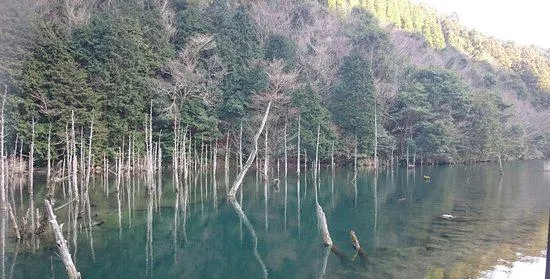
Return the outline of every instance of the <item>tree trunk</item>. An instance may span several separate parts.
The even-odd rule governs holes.
[[[229,158],[230,154],[229,145],[229,132],[226,137],[226,141],[225,156],[225,161],[224,166],[226,175],[229,171],[229,163],[230,159]]]
[[[300,172],[300,155],[301,151],[300,147],[301,131],[301,115],[299,115],[298,124],[298,134],[297,151],[297,173],[299,176]]]
[[[51,121],[49,125],[48,135],[48,139],[47,154],[47,180],[46,178],[47,183],[49,183],[51,176]]]
[[[374,123],[374,168],[377,169],[378,169],[378,138],[377,119],[377,107],[376,102],[375,100],[375,104]]]
[[[325,214],[321,206],[317,203],[316,204],[316,210],[318,223],[318,227],[321,234],[323,240],[323,244],[326,246],[332,246],[333,244],[328,228],[327,222],[326,219]]]
[[[179,132],[180,134],[179,128],[177,114],[176,114],[174,118],[174,125],[173,123],[174,129],[174,143],[172,161],[173,159],[173,171],[176,178],[177,178],[177,174],[179,170],[178,164],[179,160],[179,149],[178,151],[179,143]]]
[[[287,121],[285,118],[284,129],[284,175],[286,179],[288,171],[287,148]]]
[[[7,95],[7,85],[4,84],[4,92],[0,109],[0,167],[0,210],[6,210],[6,193],[5,188],[6,190],[5,183],[6,171],[4,153],[4,130],[5,122],[4,115],[5,103]]]
[[[357,166],[358,148],[358,143],[357,134],[355,137],[354,158],[354,176],[352,180],[352,182],[356,180],[358,169],[357,171]]]
[[[266,123],[271,105],[271,100],[268,104],[267,108],[260,127],[253,139],[254,144],[254,148],[250,154],[243,168],[237,175],[228,194],[228,198],[235,198],[235,195],[243,180],[246,173],[252,164],[258,152],[258,141],[260,134],[261,134]]]
[[[498,153],[498,157],[500,170],[500,175],[502,175],[503,174],[503,170],[502,161],[500,149],[499,149]]]
[[[92,146],[93,132],[94,118],[92,114],[92,117],[90,127],[89,143],[88,150],[88,158],[86,178],[86,189],[90,188],[89,187],[91,173],[92,165]]]
[[[77,270],[73,262],[65,240],[62,234],[62,230],[57,221],[50,202],[49,200],[45,200],[45,206],[46,214],[48,215],[48,219],[50,223],[55,236],[56,240],[57,247],[59,251],[59,255],[65,267],[67,274],[70,279],[80,279],[81,277],[80,273]]]
[[[71,114],[71,155],[72,157],[70,161],[71,163],[71,176],[73,191],[76,199],[78,200],[79,198],[78,184],[77,175],[77,166],[76,145],[75,129],[74,124],[74,111],[72,111]]]
[[[269,177],[268,172],[269,164],[269,160],[268,141],[268,127],[267,124],[265,128],[264,141],[264,182],[267,185]]]
[[[28,180],[29,186],[29,199],[33,199],[34,197],[33,181],[34,165],[34,150],[35,130],[35,122],[33,117],[31,127],[32,132],[31,137],[31,143],[29,153],[29,164],[28,168],[29,176],[29,182]],[[5,196],[2,198],[4,198],[3,202],[5,202]]]
[[[409,160],[409,146],[407,143],[406,154],[406,164],[407,166],[405,167],[409,168],[410,165]]]
[[[14,233],[15,233],[17,239],[20,240],[21,238],[21,237],[18,225],[17,226],[17,221],[13,212],[13,210],[10,203],[8,201],[7,205],[7,209],[10,216],[10,218],[13,224]]]
[[[239,171],[241,171],[243,167],[243,157],[242,140],[243,131],[242,120],[240,123],[239,144]]]
[[[316,202],[318,202],[317,181],[318,177],[318,161],[319,163],[318,154],[319,148],[320,130],[320,125],[318,125],[317,134],[316,148],[314,166],[314,180],[315,198]]]
[[[334,154],[334,142],[332,142],[331,155],[331,163],[332,173],[334,174],[335,169]]]

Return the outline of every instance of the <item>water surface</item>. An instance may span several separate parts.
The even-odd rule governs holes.
[[[119,192],[114,191],[117,182],[111,177],[108,186],[97,176],[90,191],[90,216],[93,222],[103,220],[107,223],[90,230],[80,228],[77,234],[67,231],[71,254],[75,252],[76,266],[85,278],[301,278],[423,278],[428,275],[468,276],[482,263],[496,264],[497,259],[527,247],[542,245],[535,239],[545,233],[550,195],[550,173],[543,172],[542,161],[513,162],[505,165],[504,175],[500,177],[497,165],[489,164],[423,167],[412,170],[400,169],[359,172],[354,184],[352,169],[337,169],[333,176],[330,170],[323,170],[320,175],[318,201],[326,213],[329,229],[340,256],[324,248],[317,226],[313,173],[302,173],[299,179],[293,171],[285,180],[281,170],[279,188],[271,183],[265,193],[263,180],[252,170],[246,178],[242,193],[238,192],[236,206],[225,198],[228,182],[232,181],[234,172],[226,178],[222,168],[216,172],[216,181],[212,181],[212,170],[191,176],[188,183],[179,182],[181,189],[175,193],[172,176],[169,172],[162,176],[160,192],[156,198],[146,195],[143,178],[135,177],[122,179]],[[4,264],[4,275],[10,278],[65,278],[63,266],[57,257],[55,246],[49,237],[40,240],[37,250],[27,243],[16,244],[10,237]],[[356,255],[350,241],[349,230],[355,231],[369,260],[364,261]],[[60,223],[67,219],[68,210],[62,209],[57,212]],[[80,224],[87,224],[85,206],[79,217]],[[451,214],[456,218],[451,221],[439,219],[440,214]],[[428,183],[423,178],[424,174],[432,177]],[[39,190],[35,197],[44,196]],[[60,186],[56,195],[62,196]],[[533,247],[540,251],[545,247]],[[35,202],[40,206],[40,197]]]

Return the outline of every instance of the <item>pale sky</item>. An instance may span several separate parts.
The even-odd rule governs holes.
[[[500,39],[514,41],[520,44],[529,45],[533,44],[545,48],[550,49],[550,1],[548,0],[481,0],[412,0],[418,3],[422,2],[435,8],[440,13],[450,15],[453,11],[458,15],[460,22],[467,27]]]

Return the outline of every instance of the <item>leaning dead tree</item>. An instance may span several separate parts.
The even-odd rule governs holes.
[[[234,181],[230,190],[227,195],[230,198],[235,198],[235,195],[243,180],[246,173],[252,164],[255,159],[258,152],[258,141],[261,134],[267,121],[272,102],[270,101],[267,107],[263,118],[260,126],[253,139],[254,144],[254,148],[250,154],[245,164],[238,174]]]
[[[67,274],[70,279],[80,279],[81,277],[80,273],[77,270],[73,262],[68,248],[65,240],[62,233],[62,229],[57,222],[56,217],[53,211],[50,201],[46,199],[45,202],[45,206],[46,214],[48,215],[48,219],[50,223],[56,239],[57,247],[59,251],[59,255],[65,267]]]
[[[321,206],[317,203],[316,206],[316,210],[318,222],[318,227],[320,231],[323,240],[323,244],[328,247],[332,246],[333,244],[328,228],[328,225],[326,219],[325,214]]]
[[[350,237],[352,244],[353,248],[355,249],[357,253],[364,262],[367,262],[368,260],[367,254],[366,253],[362,248],[356,235],[355,231],[351,230],[350,233]]]

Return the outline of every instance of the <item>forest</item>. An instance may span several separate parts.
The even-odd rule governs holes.
[[[100,0],[92,1],[70,0],[6,0],[0,8],[0,79],[6,99],[5,132],[6,152],[27,154],[33,137],[34,157],[37,165],[43,165],[50,156],[55,163],[65,155],[72,112],[77,134],[86,143],[93,123],[92,152],[97,163],[103,157],[112,158],[130,144],[145,153],[147,118],[151,114],[153,140],[161,145],[165,156],[171,156],[177,138],[185,134],[196,147],[208,142],[217,150],[236,150],[242,133],[245,150],[252,149],[251,140],[269,103],[273,104],[266,126],[265,144],[261,148],[273,158],[280,158],[286,150],[292,158],[303,153],[305,162],[313,160],[318,133],[320,160],[328,164],[334,151],[337,163],[349,164],[357,152],[361,165],[452,163],[542,158],[550,156],[550,51],[541,48],[504,42],[461,26],[457,18],[440,16],[433,9],[404,0],[346,1],[275,0],[271,1],[203,0]],[[300,153],[297,144],[298,132],[301,139]]]

